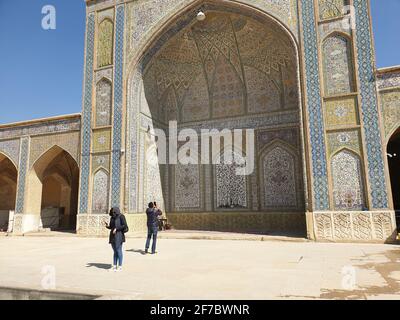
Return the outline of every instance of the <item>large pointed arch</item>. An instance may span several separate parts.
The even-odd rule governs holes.
[[[34,217],[32,225],[30,229],[35,230],[42,228],[58,229],[59,230],[65,229],[72,230],[76,228],[76,220],[78,197],[79,175],[79,169],[76,161],[69,152],[57,145],[53,145],[40,155],[30,168],[27,177],[25,212],[30,214]]]
[[[189,5],[157,30],[152,30],[152,37],[138,55],[129,57],[126,82],[127,92],[127,120],[126,194],[129,212],[142,212],[146,181],[146,132],[151,128],[169,129],[164,117],[159,117],[160,96],[165,104],[170,92],[175,92],[170,99],[179,111],[178,128],[190,127],[199,133],[203,128],[220,130],[237,128],[276,129],[286,130],[288,125],[298,127],[302,138],[298,146],[299,171],[304,168],[305,159],[303,135],[303,112],[300,81],[300,63],[298,45],[295,38],[287,28],[268,14],[248,5],[222,1],[198,1],[196,6]],[[183,197],[194,198],[190,207],[187,201],[178,201],[181,205],[177,211],[168,213],[206,212],[220,213],[218,225],[225,219],[230,219],[229,214],[235,210],[243,214],[248,211],[261,212],[258,194],[259,186],[258,171],[245,178],[245,190],[240,190],[245,196],[244,205],[224,210],[217,205],[218,189],[214,167],[200,164],[198,168],[192,168],[183,174],[167,165],[166,199],[176,199],[175,192],[179,191]],[[179,180],[186,186],[192,186],[192,182],[198,183],[199,188],[192,188],[193,192],[184,192],[184,188],[176,188],[177,171]],[[203,24],[195,18],[200,6],[207,18]],[[296,211],[293,219],[305,219],[302,211]],[[299,173],[299,183],[303,185],[305,174]],[[278,117],[285,117],[290,114],[292,119],[279,121]],[[260,41],[253,41],[253,37],[261,37]],[[254,160],[258,163],[259,149]],[[225,206],[235,202],[228,199]],[[174,200],[169,208],[175,209]],[[251,81],[253,77],[259,77],[258,81]],[[253,100],[249,104],[249,91]],[[268,85],[261,85],[267,78]]]
[[[16,197],[17,187],[18,173],[16,165],[13,162],[10,157],[5,154],[0,152],[0,232],[8,230],[9,215],[11,211],[15,210]]]

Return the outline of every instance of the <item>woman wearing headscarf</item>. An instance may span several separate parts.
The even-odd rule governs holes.
[[[125,232],[128,232],[128,226],[125,218],[118,207],[113,207],[110,211],[109,215],[111,216],[109,225],[106,222],[106,228],[110,230],[109,241],[112,247],[114,253],[113,260],[113,266],[110,270],[117,271],[122,271],[123,255],[122,247],[125,240]]]

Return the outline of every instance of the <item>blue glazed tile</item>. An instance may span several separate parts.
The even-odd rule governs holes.
[[[124,52],[124,35],[125,13],[125,9],[124,5],[117,6],[116,21],[116,30],[115,53],[115,64],[114,87],[114,111],[112,159],[111,198],[111,202],[112,206],[120,206],[120,194],[121,172],[121,166],[120,159],[122,127],[122,114],[123,92],[123,74]]]
[[[86,38],[86,51],[85,72],[84,95],[83,111],[82,132],[82,142],[81,151],[82,157],[81,161],[80,182],[80,200],[79,213],[88,213],[88,204],[89,182],[90,155],[91,133],[91,120],[92,98],[92,93],[94,53],[95,23],[95,17],[94,12],[88,15]]]
[[[319,69],[318,54],[313,1],[307,0],[302,0],[303,35],[306,75],[306,92],[308,108],[312,159],[312,171],[314,179],[313,186],[313,204],[314,210],[329,210],[329,205],[328,183],[327,174],[326,151],[325,145],[320,88]]]
[[[371,40],[371,36],[370,23],[368,11],[368,3],[364,0],[354,0],[355,13],[356,17],[356,28],[358,56],[357,56],[359,67],[358,74],[360,81],[361,105],[363,117],[363,128],[366,141],[368,173],[371,189],[371,198],[373,208],[378,209],[388,208],[388,199],[384,168],[384,161],[382,153],[382,141],[378,123],[379,123],[378,112],[377,95],[374,80],[374,58]]]

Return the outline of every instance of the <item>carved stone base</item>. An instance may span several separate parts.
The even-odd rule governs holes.
[[[20,235],[29,232],[35,232],[39,230],[40,219],[40,215],[36,214],[15,214],[14,216],[13,229],[13,234],[16,235]]]
[[[79,214],[77,217],[77,234],[81,235],[90,236],[108,236],[109,230],[105,228],[104,224],[105,222],[109,223],[110,217],[108,214]],[[146,214],[127,214],[125,216],[131,233],[132,232],[143,231],[147,230],[146,225]]]
[[[396,228],[395,215],[394,211],[332,211],[328,212],[312,212],[307,213],[308,237],[313,240],[322,241],[347,242],[371,242],[390,243],[396,241],[397,232]]]

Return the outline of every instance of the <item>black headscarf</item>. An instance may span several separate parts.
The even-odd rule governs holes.
[[[115,218],[119,216],[121,213],[119,208],[117,207],[113,207],[110,211],[109,215]]]

